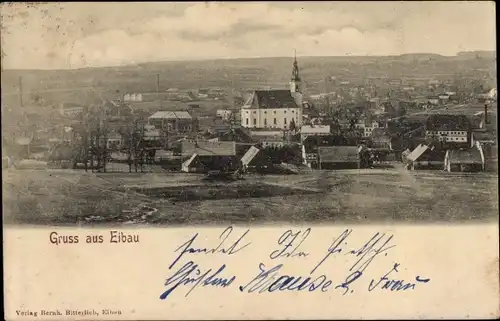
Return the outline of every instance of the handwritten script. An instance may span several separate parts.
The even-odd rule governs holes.
[[[224,262],[230,257],[240,256],[252,246],[250,230],[236,233],[232,227],[227,227],[219,236],[218,240],[207,241],[197,233],[175,248],[175,257],[168,268],[170,274],[164,283],[164,287],[159,298],[165,300],[181,289],[187,298],[196,288],[208,287],[215,289],[225,289],[250,294],[274,293],[283,291],[302,292],[326,292],[335,291],[342,295],[349,295],[357,291],[375,292],[380,291],[399,292],[414,291],[426,285],[432,279],[410,271],[410,267],[404,267],[402,263],[390,258],[389,253],[396,247],[394,235],[381,232],[377,232],[360,242],[359,238],[353,238],[353,229],[346,229],[338,235],[331,235],[329,244],[307,243],[313,232],[311,228],[304,230],[287,230],[278,235],[274,244],[258,247],[259,256],[253,255],[257,260],[254,266],[248,261],[249,257],[245,255],[244,273],[241,273],[241,265],[237,268],[226,263],[215,264],[211,262]],[[200,260],[200,256],[213,256],[208,260]],[[247,274],[249,270],[254,271],[250,278]],[[237,271],[246,276],[236,276]],[[296,273],[297,267],[304,272]],[[197,260],[205,262],[203,267]]]

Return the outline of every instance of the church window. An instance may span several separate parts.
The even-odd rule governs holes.
[[[277,119],[275,117],[273,122],[275,126],[277,123]]]
[[[264,126],[267,126],[267,118],[264,118]]]
[[[256,123],[256,119],[253,119],[253,124],[255,127]]]
[[[250,124],[249,123],[249,119],[247,117],[246,119],[246,125]]]
[[[285,117],[284,119],[284,123],[286,126],[287,122],[287,119]]]

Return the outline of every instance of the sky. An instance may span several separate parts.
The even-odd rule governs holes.
[[[57,3],[37,4],[13,3],[1,5],[2,68],[7,69],[63,69],[122,65],[156,61],[256,57],[291,57],[295,49],[298,56],[395,55],[407,53],[435,53],[445,55],[454,55],[461,51],[484,50],[496,50],[495,25],[495,3],[486,1],[474,2],[411,2],[254,2],[122,3]]]

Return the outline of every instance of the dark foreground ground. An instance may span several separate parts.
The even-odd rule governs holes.
[[[382,223],[481,222],[498,220],[498,194],[497,175],[489,173],[464,174],[435,171],[408,171],[401,169],[378,170],[315,171],[301,175],[279,176],[251,176],[242,181],[227,183],[204,182],[201,175],[162,173],[143,174],[139,173],[110,173],[96,174],[70,170],[10,170],[3,170],[3,218],[5,224],[68,225],[150,225],[199,224],[237,224],[278,222],[295,223]]]

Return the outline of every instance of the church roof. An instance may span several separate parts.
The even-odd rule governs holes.
[[[274,109],[283,108],[299,108],[289,90],[256,90],[254,93],[253,100],[250,108]]]

